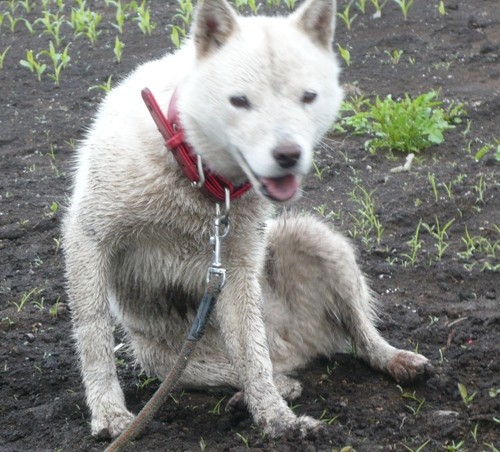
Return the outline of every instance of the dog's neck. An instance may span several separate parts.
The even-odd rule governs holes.
[[[142,94],[143,98],[160,132],[164,138],[166,146],[172,153],[179,164],[183,172],[193,185],[198,188],[210,198],[218,202],[227,202],[227,195],[231,201],[238,199],[252,188],[251,182],[247,181],[241,185],[235,187],[231,181],[205,167],[201,162],[200,158],[184,140],[184,131],[179,118],[179,112],[177,106],[177,90],[174,90],[169,105],[167,117],[164,116],[153,95],[148,89],[143,89]]]

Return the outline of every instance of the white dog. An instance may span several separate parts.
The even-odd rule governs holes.
[[[230,227],[220,257],[226,271],[226,281],[216,304],[214,317],[181,379],[182,386],[231,386],[239,389],[254,419],[269,435],[278,436],[293,430],[303,436],[319,429],[319,421],[307,416],[296,417],[283,399],[299,396],[302,386],[285,374],[306,365],[312,358],[345,350],[351,344],[372,367],[388,372],[400,382],[424,374],[429,365],[426,357],[391,347],[375,330],[375,305],[347,240],[311,216],[282,216],[272,221],[272,202],[286,202],[298,196],[301,179],[311,166],[313,148],[334,120],[343,96],[337,80],[339,71],[332,48],[336,7],[335,0],[309,0],[288,18],[238,17],[224,0],[204,0],[198,5],[191,39],[176,53],[142,65],[108,95],[79,150],[73,196],[63,224],[69,295],[93,435],[117,436],[132,420],[118,381],[114,361],[113,317],[123,326],[136,359],[146,371],[164,379],[181,348],[206,285],[206,274],[214,253],[209,241],[214,215],[214,194],[193,187],[187,175],[194,167],[182,168],[168,149],[140,95],[143,88],[149,88],[163,113],[170,109],[169,120],[175,119],[172,149],[183,139],[192,148],[196,178],[216,178],[234,194],[241,185],[254,188],[230,203]]]

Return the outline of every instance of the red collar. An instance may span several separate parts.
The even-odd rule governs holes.
[[[252,187],[249,181],[235,188],[231,181],[219,175],[212,172],[208,168],[203,168],[203,172],[206,180],[202,181],[198,170],[198,157],[184,140],[184,133],[178,116],[177,105],[177,94],[175,90],[169,106],[168,117],[165,117],[149,88],[146,88],[141,91],[142,97],[152,116],[161,134],[165,140],[165,145],[170,150],[186,176],[194,185],[199,187],[207,196],[218,202],[225,202],[225,190],[228,189],[230,193],[230,201],[235,200],[241,197]]]

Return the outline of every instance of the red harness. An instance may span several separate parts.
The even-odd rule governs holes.
[[[177,97],[175,91],[170,102],[168,113],[168,118],[164,115],[152,93],[147,87],[141,91],[142,97],[152,116],[156,124],[158,129],[165,140],[166,147],[170,150],[186,176],[189,180],[205,194],[217,202],[225,202],[226,198],[225,191],[229,190],[231,202],[239,198],[252,188],[251,182],[247,182],[237,187],[235,187],[231,181],[203,167],[204,178],[200,173],[198,166],[198,157],[184,140],[184,132],[179,120],[177,108]]]

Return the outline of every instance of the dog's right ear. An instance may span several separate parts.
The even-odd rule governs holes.
[[[197,6],[194,22],[193,34],[198,58],[202,58],[221,46],[225,43],[228,39],[238,28],[236,13],[225,0],[200,0]]]

